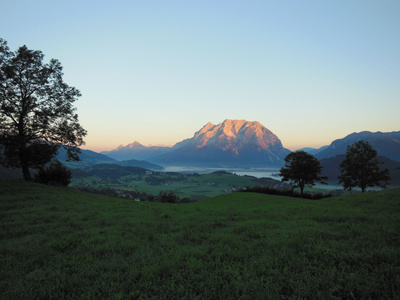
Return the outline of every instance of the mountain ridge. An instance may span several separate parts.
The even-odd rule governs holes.
[[[247,164],[256,165],[260,164],[267,165],[273,165],[282,164],[284,157],[291,151],[282,147],[282,143],[277,136],[257,121],[238,120],[227,119],[216,125],[209,122],[193,134],[191,138],[184,139],[171,147],[164,147],[156,146],[146,147],[136,141],[125,146],[120,146],[114,150],[101,152],[103,154],[115,159],[144,159],[154,163],[167,165],[182,164],[186,165],[231,166],[245,165]]]
[[[328,147],[319,152],[315,156],[320,160],[325,158],[334,157],[338,155],[346,154],[347,146],[351,145],[361,140],[367,141],[378,153],[378,155],[383,156],[395,161],[400,161],[400,131],[384,132],[377,131],[379,132],[361,131],[363,132],[354,132],[350,134],[343,138],[334,140]]]
[[[217,125],[209,122],[194,133],[192,137],[183,140],[172,146],[145,146],[136,141],[124,146],[120,146],[114,150],[101,152],[101,153],[118,160],[127,160],[132,159],[143,160],[162,165],[182,164],[187,165],[210,165],[224,167],[235,165],[243,166],[248,163],[252,166],[278,165],[283,163],[283,159],[291,151],[284,148],[279,138],[260,123],[256,121],[226,119]],[[361,140],[366,140],[377,150],[379,155],[387,157],[395,161],[400,161],[400,131],[384,132],[361,131],[352,133],[342,138],[334,140],[330,145],[323,146],[318,149],[308,148],[298,149],[304,150],[319,159],[323,159],[347,153],[347,146]]]
[[[108,151],[103,151],[100,153],[117,160],[129,160],[133,159],[140,160],[147,160],[151,158],[160,154],[164,153],[172,147],[164,146],[145,146],[138,142],[139,141],[135,141],[125,146],[121,145],[116,148],[116,149]]]
[[[209,166],[236,166],[273,165],[282,164],[284,157],[291,151],[282,147],[282,144],[278,137],[257,121],[235,120],[227,119],[216,125],[209,122],[194,134],[192,138],[186,139],[174,145],[169,152],[154,158],[154,162],[161,164],[189,164]]]

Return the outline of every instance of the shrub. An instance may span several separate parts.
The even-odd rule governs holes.
[[[36,182],[49,185],[67,186],[70,184],[72,177],[72,172],[64,166],[57,160],[51,163],[48,167],[44,168],[40,168],[37,174],[35,174],[34,179]]]
[[[171,192],[167,193],[168,192],[160,192],[159,197],[158,195],[158,199],[160,202],[167,203],[177,203],[179,200],[178,196],[175,193]]]
[[[330,194],[324,194],[319,192],[317,193],[306,192],[302,194],[294,191],[293,190],[283,189],[279,189],[268,187],[254,186],[256,187],[249,187],[243,188],[238,190],[238,192],[250,192],[261,193],[265,194],[276,195],[292,197],[310,199],[315,200],[332,197],[332,195]]]

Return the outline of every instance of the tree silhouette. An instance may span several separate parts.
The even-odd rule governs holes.
[[[280,169],[280,176],[282,177],[281,181],[285,182],[286,181],[290,183],[294,188],[299,187],[301,191],[301,195],[303,196],[304,186],[313,186],[317,182],[324,184],[326,184],[327,177],[322,177],[318,175],[321,173],[322,167],[318,159],[317,159],[312,155],[300,150],[289,154],[285,158],[285,166]]]
[[[377,158],[377,151],[367,142],[363,141],[359,141],[347,147],[347,152],[345,158],[340,165],[341,174],[338,178],[339,182],[343,184],[345,190],[350,190],[354,187],[360,187],[363,193],[364,193],[367,187],[372,187],[376,186],[385,187],[390,178],[388,169],[380,170],[379,165],[380,164]]]
[[[25,180],[31,180],[29,168],[38,168],[46,164],[55,156],[61,144],[67,151],[68,160],[79,160],[79,146],[84,144],[83,139],[87,132],[78,124],[78,117],[72,104],[80,95],[79,90],[64,83],[62,77],[62,66],[58,60],[51,59],[49,63],[43,63],[44,56],[41,51],[30,50],[24,45],[14,52],[10,51],[5,40],[0,39],[0,150],[1,157],[0,161],[1,165],[21,168]]]
[[[41,167],[34,177],[35,181],[43,184],[52,185],[60,185],[67,186],[70,184],[72,177],[72,172],[62,165],[60,161],[56,160],[45,168]]]

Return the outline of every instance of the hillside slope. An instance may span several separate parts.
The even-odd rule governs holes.
[[[391,299],[400,298],[400,279],[398,275],[400,256],[400,218],[400,189],[395,190],[339,197],[318,201],[310,201],[258,194],[229,194],[186,205],[172,205],[156,203],[142,203],[81,193],[65,188],[57,188],[19,181],[0,181],[0,263],[2,267],[0,275],[0,297],[6,299],[47,298],[164,298],[189,298],[214,299],[216,294],[221,298],[239,298],[246,299],[263,298],[267,295],[272,298],[370,298]]]

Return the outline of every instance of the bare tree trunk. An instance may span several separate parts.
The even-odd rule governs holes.
[[[24,147],[22,145],[20,148],[19,158],[20,156],[20,165],[21,167],[24,180],[29,181],[31,181],[31,176],[29,168],[29,164],[27,159],[26,156],[26,149],[22,148]]]
[[[24,180],[29,181],[31,181],[31,176],[28,164],[25,163],[21,161],[21,167],[23,175]]]

